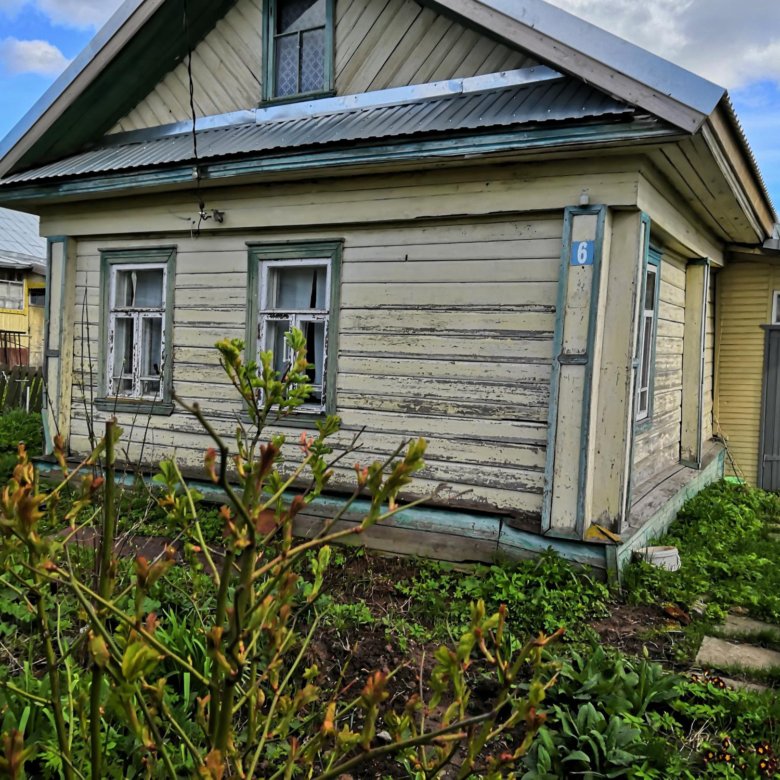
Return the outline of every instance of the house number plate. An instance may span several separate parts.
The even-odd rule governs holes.
[[[580,241],[574,242],[572,246],[571,266],[586,266],[593,265],[595,250],[595,241],[590,240],[586,241]]]

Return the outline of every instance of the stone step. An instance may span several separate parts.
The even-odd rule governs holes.
[[[700,667],[710,669],[726,669],[737,667],[748,671],[766,671],[774,669],[780,669],[780,652],[775,651],[748,644],[732,642],[722,639],[707,636],[703,639],[702,644],[696,657],[696,662]]]
[[[719,678],[729,687],[736,690],[742,690],[757,693],[763,693],[770,690],[769,686],[763,684],[742,680],[738,680],[725,677]]]
[[[758,636],[762,636],[770,638],[775,641],[780,642],[780,626],[745,616],[733,614],[729,614],[720,630],[727,637],[748,638]]]

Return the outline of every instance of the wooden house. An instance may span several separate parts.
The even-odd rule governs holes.
[[[197,469],[208,442],[193,419],[173,405],[172,392],[198,403],[227,435],[243,410],[221,374],[213,344],[222,337],[244,337],[249,352],[280,345],[285,328],[299,324],[309,336],[316,394],[282,429],[293,437],[327,411],[341,415],[344,444],[362,429],[362,461],[391,453],[408,436],[430,440],[426,467],[408,495],[429,497],[428,503],[375,530],[367,542],[382,549],[461,561],[526,556],[550,547],[575,560],[615,571],[635,547],[662,530],[686,498],[723,473],[724,450],[712,437],[717,276],[733,264],[732,247],[762,247],[777,219],[725,90],[538,0],[190,0],[184,25],[181,4],[170,0],[127,0],[106,27],[0,146],[0,202],[38,215],[49,244],[50,300],[45,366],[53,405],[48,426],[63,433],[74,456],[88,452],[90,427],[115,414],[129,439],[127,457],[150,465],[170,455]],[[329,513],[354,475],[350,464],[338,468],[332,495],[314,504],[301,522],[302,533]]]
[[[751,483],[772,491],[780,491],[780,227],[775,235],[762,246],[735,250],[730,263],[719,276],[717,324],[715,423],[719,434],[729,446],[730,456],[727,469]]]
[[[38,220],[35,216],[6,209],[0,207],[0,367],[11,367],[19,365],[41,367],[43,362],[44,312],[47,242],[39,236]]]

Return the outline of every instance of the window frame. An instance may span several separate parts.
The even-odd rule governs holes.
[[[133,410],[139,413],[167,415],[172,414],[174,407],[172,398],[173,386],[172,378],[173,366],[172,345],[176,247],[157,247],[140,249],[119,249],[101,250],[101,270],[100,279],[101,289],[99,358],[99,395],[94,405],[103,411],[124,410]],[[112,307],[113,290],[117,271],[160,267],[164,272],[163,287],[162,330],[162,371],[160,379],[160,391],[155,398],[138,395],[131,396],[111,394],[111,376],[113,355],[110,348],[112,327],[118,315]],[[134,319],[144,319],[143,312],[131,312]]]
[[[24,315],[27,311],[27,284],[25,276],[23,272],[12,270],[13,269],[0,268],[0,283],[8,284],[20,287],[21,291],[20,299],[21,307],[15,308],[0,306],[0,312],[18,315]],[[14,276],[22,278],[1,278],[6,275],[10,277]]]
[[[266,317],[270,310],[267,306],[269,270],[275,267],[292,267],[313,264],[328,265],[326,283],[329,287],[328,296],[329,310],[324,316],[322,310],[299,310],[304,316],[311,311],[315,312],[309,319],[325,317],[325,334],[322,403],[316,406],[307,402],[282,420],[280,424],[295,427],[336,413],[336,397],[341,271],[343,240],[323,240],[264,243],[248,242],[248,285],[246,345],[247,361],[257,360],[260,349],[259,333],[261,326],[261,317]]]
[[[652,425],[654,409],[657,334],[660,305],[660,292],[662,252],[649,244],[649,225],[647,225],[647,238],[645,246],[640,304],[638,310],[636,368],[636,380],[634,404],[634,424],[641,429]],[[649,319],[652,330],[649,345],[647,380],[647,409],[640,409],[640,397],[643,391],[642,378],[644,366],[644,348],[646,328]],[[648,283],[650,275],[654,276],[654,294],[653,301],[654,307],[651,311],[645,307]]]
[[[780,320],[777,318],[780,318],[780,290],[773,290],[772,295],[771,325],[776,325],[780,324]]]
[[[322,89],[283,96],[275,96],[276,23],[277,5],[280,0],[269,0],[264,4],[263,25],[263,65],[261,105],[294,102],[335,95],[335,0],[325,0],[326,8],[324,58],[324,84]]]

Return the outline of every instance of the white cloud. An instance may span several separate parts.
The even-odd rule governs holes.
[[[57,47],[47,41],[39,40],[21,40],[10,37],[0,40],[0,64],[5,72],[12,75],[30,73],[47,76],[55,76],[60,74],[70,62]]]
[[[732,0],[612,0],[549,0],[550,2],[728,88],[736,89],[757,81],[770,79],[780,84],[780,27],[777,23],[777,0],[742,0],[737,4]]]
[[[96,29],[102,26],[118,8],[123,0],[0,0],[0,14],[15,17],[25,9],[34,9],[44,15],[52,24],[63,27],[82,29]]]
[[[117,9],[121,4],[121,0],[33,0],[32,4],[36,6],[54,24],[68,27],[83,28],[97,28],[103,25]],[[0,2],[14,2],[14,0],[0,0]]]

